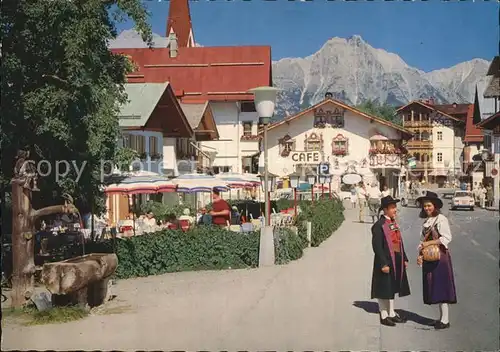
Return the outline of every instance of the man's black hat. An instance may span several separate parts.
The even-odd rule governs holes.
[[[390,204],[395,204],[401,201],[398,199],[394,199],[391,195],[384,197],[381,200],[381,209],[387,208]]]

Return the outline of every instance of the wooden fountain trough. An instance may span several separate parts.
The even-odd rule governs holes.
[[[88,305],[92,307],[100,305],[104,303],[106,299],[108,291],[108,284],[111,276],[116,270],[118,263],[118,259],[115,253],[94,253],[58,262],[44,264],[42,271],[42,280],[48,290],[52,295],[52,301],[53,305],[57,306],[73,304]]]

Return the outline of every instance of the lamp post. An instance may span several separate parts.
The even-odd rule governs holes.
[[[316,178],[317,178],[315,174],[310,174],[308,175],[307,176],[307,181],[308,183],[311,187],[311,199],[313,203],[314,201],[314,186],[316,182]]]
[[[250,90],[250,92],[254,94],[254,101],[260,122],[263,126],[264,171],[264,181],[265,203],[266,215],[270,213],[269,189],[268,188],[269,182],[268,178],[269,174],[268,169],[268,154],[267,137],[268,127],[270,120],[274,114],[275,102],[278,89],[273,87],[258,87]],[[267,226],[271,225],[269,217],[266,221]]]
[[[274,265],[275,260],[274,239],[273,230],[271,226],[270,211],[269,182],[268,159],[268,142],[267,137],[270,120],[274,114],[275,103],[278,89],[277,88],[266,86],[268,87],[258,87],[250,90],[249,92],[254,94],[254,99],[255,107],[259,117],[259,121],[263,126],[263,139],[264,161],[264,181],[265,203],[266,216],[265,223],[261,230],[260,236],[259,257],[259,266],[265,266]]]
[[[290,182],[291,187],[293,188],[294,196],[294,211],[296,217],[297,215],[297,189],[299,185],[300,177],[301,177],[300,173],[295,172],[293,173],[288,175]]]
[[[330,174],[326,175],[325,176],[325,184],[326,182],[329,186],[329,199],[332,199],[331,182],[332,184],[332,175]]]
[[[326,175],[322,174],[321,174],[318,176],[319,182],[321,185],[321,199],[325,198],[324,197],[324,186],[326,182]]]
[[[276,180],[278,176],[274,174],[268,172],[267,175],[267,182],[266,179],[266,175],[259,175],[259,177],[261,181],[261,188],[263,192],[268,192],[265,194],[268,201],[269,197],[270,199],[269,194],[275,190],[276,186]],[[265,206],[265,212],[266,224],[270,226],[271,210],[269,205],[269,207]],[[268,220],[269,218],[269,224],[268,222],[267,218]],[[267,206],[267,202],[266,200],[266,204]],[[269,203],[270,204],[270,200]]]

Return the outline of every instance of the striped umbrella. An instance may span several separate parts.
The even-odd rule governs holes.
[[[200,192],[211,192],[214,188],[220,191],[224,192],[229,190],[228,184],[224,181],[217,178],[213,176],[204,174],[183,174],[171,180],[177,187],[177,192],[193,193]]]
[[[257,175],[249,174],[227,173],[219,173],[215,177],[226,182],[230,188],[251,188],[260,185],[260,180]]]
[[[175,192],[176,186],[174,183],[162,175],[150,172],[142,171],[134,172],[111,175],[108,179],[109,184],[104,187],[104,192],[108,194],[126,194],[130,195],[135,194],[146,194],[170,192]]]

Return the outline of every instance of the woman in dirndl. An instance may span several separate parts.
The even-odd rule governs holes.
[[[451,256],[448,247],[452,239],[452,236],[448,219],[440,212],[443,203],[434,192],[427,191],[426,195],[417,199],[422,208],[420,217],[425,219],[421,235],[421,240],[419,246],[419,255],[416,262],[422,267],[423,281],[423,298],[424,304],[432,305],[439,304],[440,312],[440,319],[436,321],[434,325],[435,329],[445,329],[450,327],[449,316],[449,304],[453,304],[457,303],[456,291]],[[422,249],[430,245],[438,245],[440,251],[439,260],[435,261],[427,261],[423,260]]]

